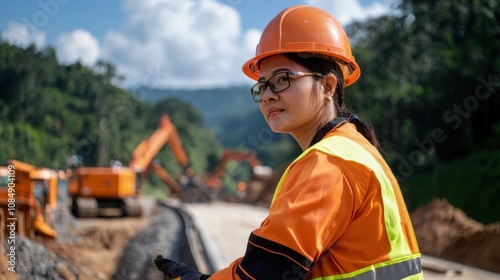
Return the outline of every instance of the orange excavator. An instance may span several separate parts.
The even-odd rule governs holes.
[[[136,174],[130,168],[116,167],[83,167],[79,166],[74,169],[70,178],[69,191],[71,198],[71,211],[74,216],[79,217],[95,217],[101,215],[141,216],[142,214],[142,207],[137,190],[136,181]]]
[[[133,156],[128,166],[134,170],[141,180],[145,178],[153,170],[158,176],[170,189],[172,194],[178,197],[185,202],[209,202],[211,198],[209,191],[195,173],[191,165],[188,157],[183,147],[176,128],[168,116],[164,114],[160,119],[160,124],[157,130],[148,138],[142,141],[133,152]],[[173,179],[171,176],[154,158],[165,144],[167,143],[177,162],[182,169],[182,171],[178,179]]]
[[[67,197],[60,197],[66,195],[67,185],[67,181],[64,172],[60,172],[47,168],[38,168],[32,165],[16,160],[9,160],[9,166],[0,166],[0,214],[2,229],[0,240],[4,240],[5,234],[12,235],[11,231],[17,232],[22,236],[33,238],[35,234],[39,235],[46,238],[54,238],[58,235],[51,225],[55,224],[54,217],[54,212],[61,207],[66,207],[65,201]],[[8,229],[5,226],[12,223],[16,226]]]
[[[188,201],[207,201],[208,199],[203,185],[199,183],[187,156],[183,148],[176,128],[167,115],[162,115],[159,126],[150,137],[143,140],[134,150],[128,167],[76,167],[70,182],[70,193],[72,197],[72,213],[78,217],[93,217],[102,214],[117,212],[123,216],[142,216],[142,207],[140,201],[141,188],[143,179],[153,170],[170,189],[172,193]],[[180,180],[173,179],[170,175],[154,158],[165,144],[168,144],[183,172]],[[188,189],[195,189],[189,193]]]
[[[133,153],[132,158],[129,164],[129,168],[133,169],[136,174],[140,174],[141,179],[145,178],[153,170],[171,190],[173,194],[179,194],[181,191],[181,185],[174,179],[170,175],[154,158],[163,147],[167,143],[178,163],[183,168],[183,174],[190,177],[194,176],[194,171],[184,150],[176,128],[167,115],[162,115],[160,119],[160,123],[158,128],[150,137],[143,140],[136,148]]]
[[[216,192],[222,189],[222,179],[226,172],[226,166],[229,161],[243,162],[248,164],[250,171],[250,177],[248,182],[239,181],[237,185],[237,192],[236,196],[241,200],[247,199],[259,195],[263,188],[265,181],[272,177],[273,172],[271,168],[267,166],[263,166],[255,153],[251,151],[237,151],[227,148],[223,152],[218,162],[214,171],[205,178],[204,183],[212,192]]]

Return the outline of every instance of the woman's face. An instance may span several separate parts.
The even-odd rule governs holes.
[[[272,92],[269,86],[261,95],[262,99],[259,105],[261,111],[266,121],[274,132],[289,133],[300,143],[300,139],[313,137],[322,124],[322,119],[325,95],[320,93],[324,91],[321,81],[312,76],[290,76],[290,87],[281,92],[277,93]],[[308,69],[288,59],[283,55],[274,55],[262,60],[259,69],[261,74],[258,81],[266,81],[273,75],[279,72],[293,71],[298,72],[311,73]]]

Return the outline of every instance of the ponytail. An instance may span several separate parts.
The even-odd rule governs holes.
[[[364,136],[369,142],[379,150],[380,150],[380,145],[374,130],[371,125],[367,122],[362,120],[352,113],[349,112],[350,115],[346,115],[349,117],[349,122],[353,123],[355,126],[358,132]]]

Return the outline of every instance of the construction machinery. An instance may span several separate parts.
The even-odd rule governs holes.
[[[32,165],[16,160],[10,160],[8,166],[4,166],[0,167],[0,213],[2,229],[2,235],[0,239],[4,238],[5,234],[12,235],[12,231],[17,232],[22,236],[26,236],[32,238],[37,234],[47,238],[55,238],[57,234],[53,227],[55,223],[54,212],[61,207],[66,207],[65,201],[67,197],[67,182],[64,172],[60,172],[47,168],[38,168]],[[10,228],[4,226],[9,224],[16,225]]]
[[[75,167],[70,182],[70,192],[72,199],[72,212],[77,217],[92,217],[100,215],[117,214],[124,216],[142,216],[142,207],[140,201],[140,195],[143,181],[151,171],[155,172],[159,177],[170,189],[171,193],[186,201],[208,201],[209,197],[206,193],[204,188],[195,175],[188,158],[184,150],[176,128],[167,115],[161,115],[159,127],[139,144],[132,153],[132,157],[127,167],[116,166],[112,167]],[[183,171],[179,179],[173,179],[170,175],[154,158],[167,143]]]
[[[176,128],[168,116],[164,114],[160,119],[159,126],[155,132],[149,137],[143,140],[136,148],[133,152],[129,166],[135,173],[140,175],[139,179],[145,179],[151,171],[154,171],[159,177],[171,190],[173,194],[179,194],[181,191],[181,187],[178,181],[172,178],[168,172],[161,166],[159,162],[154,159],[160,150],[166,145],[167,143],[175,158],[186,176],[194,177],[194,171],[184,150]]]
[[[136,184],[136,174],[130,168],[116,167],[76,167],[73,171],[70,181],[69,191],[71,198],[71,211],[74,216],[79,217],[90,217],[115,215],[128,216],[142,216],[142,208]]]
[[[176,128],[168,116],[165,114],[160,117],[160,123],[158,128],[152,135],[141,142],[133,152],[133,156],[128,166],[134,170],[141,180],[147,177],[147,176],[153,170],[158,176],[170,189],[172,194],[178,197],[185,202],[209,202],[212,198],[209,191],[196,174],[190,163],[189,159],[184,149]],[[168,145],[183,172],[175,180],[154,158],[165,144]]]
[[[250,174],[248,181],[240,181],[237,183],[236,196],[240,201],[253,201],[255,197],[259,196],[265,186],[265,182],[271,178],[273,174],[272,169],[267,166],[263,166],[261,162],[254,151],[238,151],[227,148],[225,148],[213,172],[204,178],[204,183],[211,192],[216,192],[222,190],[222,178],[227,172],[226,167],[229,161],[234,161],[241,163],[247,163],[249,168]]]

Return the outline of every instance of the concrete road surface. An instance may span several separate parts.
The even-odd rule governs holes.
[[[242,256],[245,252],[248,238],[252,230],[260,226],[260,224],[265,218],[268,212],[267,208],[251,206],[251,205],[222,202],[214,202],[205,204],[184,204],[182,207],[192,218],[200,233],[203,242],[213,263],[214,269],[219,270],[226,267],[237,258]],[[500,274],[497,274],[441,259],[423,255],[422,258],[422,264],[424,268],[424,275],[426,280],[456,279],[467,280],[500,280]]]

